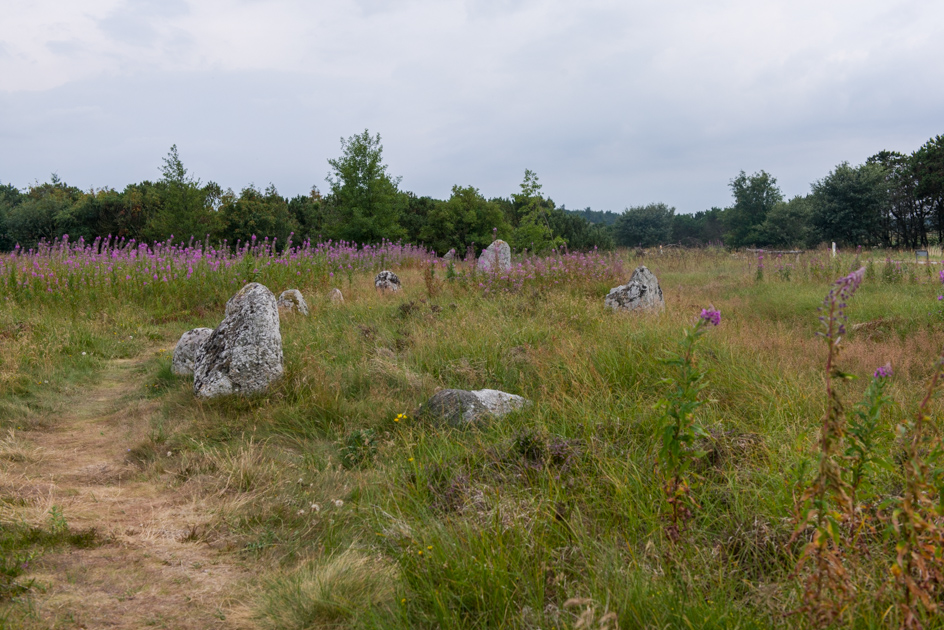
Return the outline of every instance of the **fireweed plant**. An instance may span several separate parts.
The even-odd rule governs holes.
[[[93,302],[105,299],[131,300],[146,304],[172,303],[176,297],[185,296],[189,302],[232,294],[235,288],[252,281],[277,286],[314,281],[321,284],[338,283],[343,275],[381,270],[386,267],[420,267],[438,259],[434,252],[411,245],[386,241],[378,244],[360,246],[342,241],[292,243],[291,236],[283,246],[274,240],[253,238],[230,247],[225,241],[218,247],[200,241],[174,242],[173,238],[151,245],[133,240],[106,238],[87,243],[82,238],[71,242],[67,235],[54,242],[42,242],[34,249],[24,251],[17,246],[9,256],[0,257],[0,296],[24,303],[44,302],[58,304],[86,296]]]
[[[887,469],[891,468],[886,460],[876,455],[875,448],[881,431],[880,420],[883,408],[893,402],[884,392],[892,373],[891,367],[886,365],[876,369],[861,401],[856,406],[848,416],[848,424],[846,434],[845,465],[849,483],[850,503],[852,507],[848,523],[850,535],[855,536],[860,526],[865,525],[865,520],[860,517],[860,508],[858,504],[858,492],[868,483],[870,470],[877,467]]]
[[[705,334],[707,327],[720,325],[720,311],[710,308],[703,309],[695,326],[685,330],[677,352],[669,352],[659,361],[675,369],[675,376],[662,380],[669,390],[666,397],[657,404],[663,409],[659,429],[661,443],[658,455],[658,469],[662,479],[663,491],[667,502],[666,532],[671,542],[679,542],[686,524],[692,516],[692,510],[698,506],[691,494],[690,468],[704,454],[697,449],[697,440],[705,435],[705,431],[697,421],[695,413],[704,403],[699,394],[707,387],[706,374],[697,365],[695,350],[698,340]]]
[[[818,464],[815,477],[801,498],[794,539],[809,527],[813,527],[812,538],[802,551],[795,570],[798,577],[804,573],[803,604],[798,611],[806,614],[813,625],[822,626],[832,623],[841,613],[851,593],[851,584],[843,562],[842,519],[854,511],[852,486],[844,470],[844,446],[847,424],[842,403],[836,388],[837,382],[851,378],[837,368],[841,337],[845,334],[846,305],[862,282],[865,270],[861,268],[837,281],[827,295],[821,308],[822,331],[818,333],[826,342],[828,350],[825,368],[826,408],[822,421],[819,442]]]
[[[904,481],[903,496],[888,500],[886,516],[891,535],[895,541],[895,559],[890,568],[891,575],[898,587],[899,597],[900,624],[902,628],[923,628],[922,619],[937,612],[944,589],[944,489],[944,450],[939,433],[933,425],[929,407],[931,400],[944,379],[944,354],[938,359],[924,397],[912,421],[903,423],[897,427],[898,434],[907,444],[902,470]]]
[[[803,580],[802,606],[796,611],[805,613],[813,626],[822,627],[836,623],[850,605],[854,589],[848,568],[854,564],[859,534],[868,524],[863,506],[859,505],[859,492],[868,485],[870,474],[875,467],[893,471],[892,463],[874,453],[881,434],[881,412],[893,402],[885,392],[892,371],[888,365],[876,369],[860,403],[846,414],[836,388],[837,383],[852,378],[837,368],[841,337],[845,332],[845,306],[866,275],[864,267],[836,281],[821,307],[822,335],[828,346],[825,381],[827,402],[820,433],[818,469],[813,480],[799,501],[793,540],[811,528],[812,535],[799,557],[794,574]],[[922,628],[930,616],[938,612],[944,589],[944,446],[929,409],[937,389],[944,383],[944,355],[940,356],[914,418],[896,427],[899,442],[905,445],[901,460],[902,488],[900,496],[891,497],[878,506],[879,517],[886,523],[886,537],[894,544],[895,553],[889,571],[895,589],[900,628]]]

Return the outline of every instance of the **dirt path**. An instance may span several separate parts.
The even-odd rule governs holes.
[[[47,429],[16,434],[26,444],[20,461],[0,461],[0,496],[23,500],[18,516],[34,524],[47,523],[51,508],[56,505],[72,530],[95,528],[106,543],[91,549],[67,549],[42,555],[28,574],[41,587],[32,589],[34,615],[26,622],[40,628],[240,628],[252,626],[244,600],[250,576],[232,555],[214,549],[194,535],[211,518],[210,509],[197,497],[183,496],[162,483],[141,480],[141,475],[125,461],[129,450],[146,438],[149,418],[157,407],[142,398],[144,376],[135,372],[141,359],[109,361],[101,382],[69,399],[62,414],[46,423]]]

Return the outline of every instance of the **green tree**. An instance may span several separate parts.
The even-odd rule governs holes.
[[[916,181],[915,195],[924,207],[925,206],[933,217],[939,243],[944,243],[944,136],[939,135],[931,139],[911,155],[911,165]]]
[[[223,194],[221,210],[225,226],[225,234],[230,243],[234,244],[238,241],[249,242],[254,236],[261,240],[266,237],[277,240],[282,246],[286,243],[290,234],[298,227],[292,217],[286,200],[279,195],[274,185],[270,184],[264,192],[258,190],[255,186],[251,184],[241,191],[238,199],[230,190]]]
[[[601,223],[591,224],[582,214],[572,213],[562,207],[553,209],[548,212],[548,223],[554,236],[562,238],[569,250],[590,250],[595,248],[605,250],[615,248],[612,226]]]
[[[855,167],[850,166],[848,162],[843,162],[835,167],[827,176],[812,185],[811,203],[812,207],[812,224],[819,239],[829,242],[834,241],[842,245],[883,245],[882,213],[887,201],[886,173],[881,165],[868,163]]]
[[[757,243],[761,237],[757,229],[764,221],[771,210],[779,203],[784,200],[775,178],[763,170],[748,177],[743,170],[729,184],[735,200],[735,204],[726,211],[725,216],[728,231],[726,235],[727,244],[733,247],[741,247]]]
[[[614,228],[615,239],[618,245],[631,247],[636,246],[647,247],[671,242],[673,220],[676,210],[661,202],[627,208],[615,223]]]
[[[95,238],[118,234],[118,219],[123,211],[125,206],[121,193],[109,188],[83,194],[69,209],[61,213],[57,220],[57,230],[68,234],[73,238],[83,237],[87,242]]]
[[[817,240],[812,224],[813,205],[811,199],[805,196],[796,196],[789,201],[777,203],[768,213],[763,223],[756,228],[757,245],[772,247],[803,247],[815,245]]]
[[[193,177],[184,166],[179,156],[176,144],[172,146],[161,167],[162,178],[158,183],[162,199],[160,209],[148,217],[148,223],[145,229],[145,236],[151,240],[163,240],[173,235],[176,240],[186,240],[191,236],[201,240],[207,235],[212,235],[218,232],[220,228],[219,217],[212,206],[212,199],[208,199],[207,191],[202,188],[199,181]]]
[[[327,230],[325,207],[321,194],[317,187],[313,186],[308,195],[299,195],[291,199],[288,203],[288,211],[297,227],[297,232],[293,242],[298,243],[308,238],[314,242],[326,237],[326,228]]]
[[[73,208],[83,197],[82,191],[61,181],[54,172],[49,182],[30,187],[24,198],[9,210],[6,221],[9,239],[25,248],[35,247],[39,240],[51,241],[61,236],[64,232],[62,226],[69,225],[73,215]]]
[[[406,241],[413,243],[419,243],[425,240],[422,235],[437,207],[445,202],[427,196],[419,197],[410,191],[400,191],[401,205],[400,224],[406,234]]]
[[[527,168],[518,193],[513,195],[513,214],[511,223],[515,228],[511,238],[511,244],[517,249],[522,250],[527,249],[535,253],[542,253],[554,248],[562,247],[566,244],[560,236],[555,236],[550,226],[549,215],[555,206],[552,200],[545,198],[539,194],[542,186],[539,182],[537,174]]]
[[[12,209],[20,203],[23,197],[22,193],[14,186],[10,184],[0,184],[0,251],[10,251],[15,244],[9,235],[7,222],[7,218]]]
[[[146,232],[151,221],[160,211],[163,205],[163,187],[153,182],[145,180],[139,183],[127,185],[121,194],[124,208],[114,218],[116,236],[142,241],[146,239]]]
[[[705,246],[711,244],[720,244],[724,237],[724,209],[714,207],[709,210],[697,212],[693,214],[675,214],[672,221],[672,232],[671,241],[687,246]]]
[[[341,238],[360,243],[378,242],[383,239],[395,241],[405,237],[405,231],[399,223],[402,201],[398,193],[400,178],[392,178],[387,172],[387,167],[382,160],[382,147],[380,134],[372,137],[367,129],[362,133],[341,140],[342,157],[327,160],[333,171],[326,178],[331,187],[330,203],[334,211],[335,230]]]
[[[477,189],[471,186],[465,187],[453,185],[450,200],[436,204],[430,211],[427,220],[420,233],[421,240],[441,254],[454,247],[460,254],[474,243],[480,249],[489,245],[493,239],[493,231],[497,230],[497,237],[507,240],[512,231],[498,204],[486,200]]]

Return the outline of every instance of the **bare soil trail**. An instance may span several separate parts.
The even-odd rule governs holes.
[[[69,396],[61,412],[41,422],[42,429],[16,434],[25,444],[25,457],[0,462],[0,496],[15,499],[22,506],[16,516],[35,524],[48,523],[54,505],[73,531],[94,528],[104,543],[89,549],[67,548],[45,553],[28,572],[38,585],[31,592],[33,612],[25,622],[29,628],[244,628],[253,627],[245,598],[252,576],[233,554],[214,548],[199,536],[212,511],[202,498],[181,494],[160,480],[147,480],[127,460],[129,451],[146,438],[150,419],[158,404],[143,397],[146,375],[139,369],[142,359],[108,361],[100,383]]]

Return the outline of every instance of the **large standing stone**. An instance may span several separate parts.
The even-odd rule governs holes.
[[[227,301],[225,319],[212,333],[197,353],[194,370],[194,394],[202,399],[234,394],[250,395],[262,392],[283,374],[283,356],[278,309],[275,296],[269,289],[258,283],[249,283]]]
[[[610,290],[604,301],[605,306],[619,310],[663,311],[665,304],[662,291],[655,275],[644,266],[640,266],[634,270],[629,283]]]
[[[296,312],[305,316],[309,316],[309,308],[303,296],[299,290],[295,289],[289,289],[281,293],[277,301],[277,305],[280,309],[284,309],[288,312]]]
[[[455,389],[446,389],[438,392],[415,412],[416,417],[445,422],[454,427],[460,427],[479,422],[490,417],[499,418],[510,412],[530,404],[528,400],[523,397],[495,390],[487,389],[471,391]]]
[[[386,270],[379,272],[375,279],[375,287],[383,291],[389,290],[392,291],[400,291],[401,285],[399,278],[393,272]]]
[[[509,244],[503,240],[497,239],[489,247],[482,251],[477,264],[478,269],[482,271],[495,271],[502,272],[511,270],[511,252]]]
[[[335,288],[330,291],[328,295],[328,299],[333,303],[343,303],[344,299],[342,293],[338,288]]]
[[[196,356],[199,349],[209,337],[214,329],[201,327],[190,330],[184,333],[178,341],[173,354],[172,361],[171,370],[174,375],[187,376],[194,374],[194,365]]]

